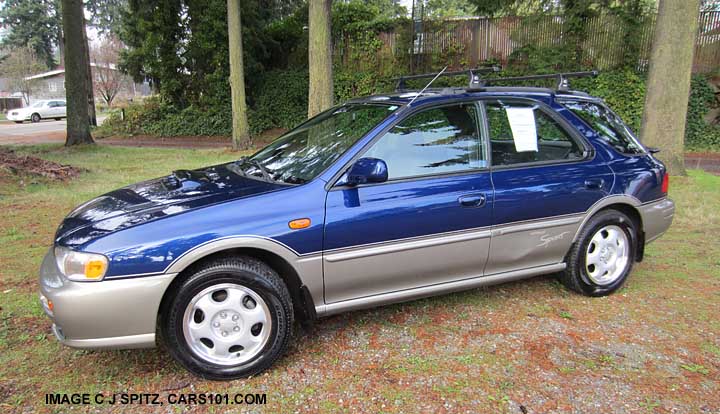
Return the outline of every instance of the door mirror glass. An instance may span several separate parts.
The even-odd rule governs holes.
[[[387,181],[388,177],[388,171],[386,163],[383,160],[375,158],[360,158],[353,164],[348,173],[346,183],[348,185],[356,185],[370,183],[379,183]]]

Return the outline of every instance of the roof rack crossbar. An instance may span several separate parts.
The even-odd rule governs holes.
[[[458,71],[440,72],[421,74],[402,76],[397,78],[396,91],[402,91],[406,90],[406,86],[405,82],[408,80],[412,80],[432,78],[443,76],[451,76],[468,75],[469,79],[469,87],[471,88],[478,87],[482,81],[479,74],[486,73],[498,72],[501,70],[499,66],[493,66],[489,67],[485,67]]]
[[[503,82],[522,81],[546,79],[556,79],[558,83],[556,87],[558,91],[566,92],[570,90],[569,78],[596,77],[600,73],[596,70],[590,71],[556,73],[552,74],[534,75],[499,78],[485,78],[480,81],[482,86],[492,83]]]

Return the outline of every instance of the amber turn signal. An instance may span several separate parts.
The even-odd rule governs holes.
[[[291,229],[301,229],[309,227],[312,221],[308,218],[301,218],[303,219],[298,219],[290,221],[288,224]]]

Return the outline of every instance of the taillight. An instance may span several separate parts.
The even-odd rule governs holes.
[[[662,183],[661,190],[663,194],[667,194],[668,193],[669,185],[669,174],[666,172],[664,175]]]

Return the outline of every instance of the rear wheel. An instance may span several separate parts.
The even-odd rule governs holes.
[[[198,376],[211,379],[230,379],[254,375],[270,367],[284,352],[290,340],[293,317],[290,295],[283,281],[272,268],[254,258],[246,257],[229,257],[212,261],[196,269],[194,273],[178,286],[175,297],[166,309],[161,328],[164,341],[173,357],[187,369]]]
[[[31,115],[31,121],[34,123],[40,122],[41,118],[39,114],[37,113],[35,113]]]
[[[623,284],[632,270],[637,246],[637,230],[634,223],[627,215],[615,210],[605,210],[593,216],[583,228],[571,249],[566,262],[567,266],[565,271],[561,274],[560,279],[569,289],[588,296],[603,296],[608,295],[619,289]]]

